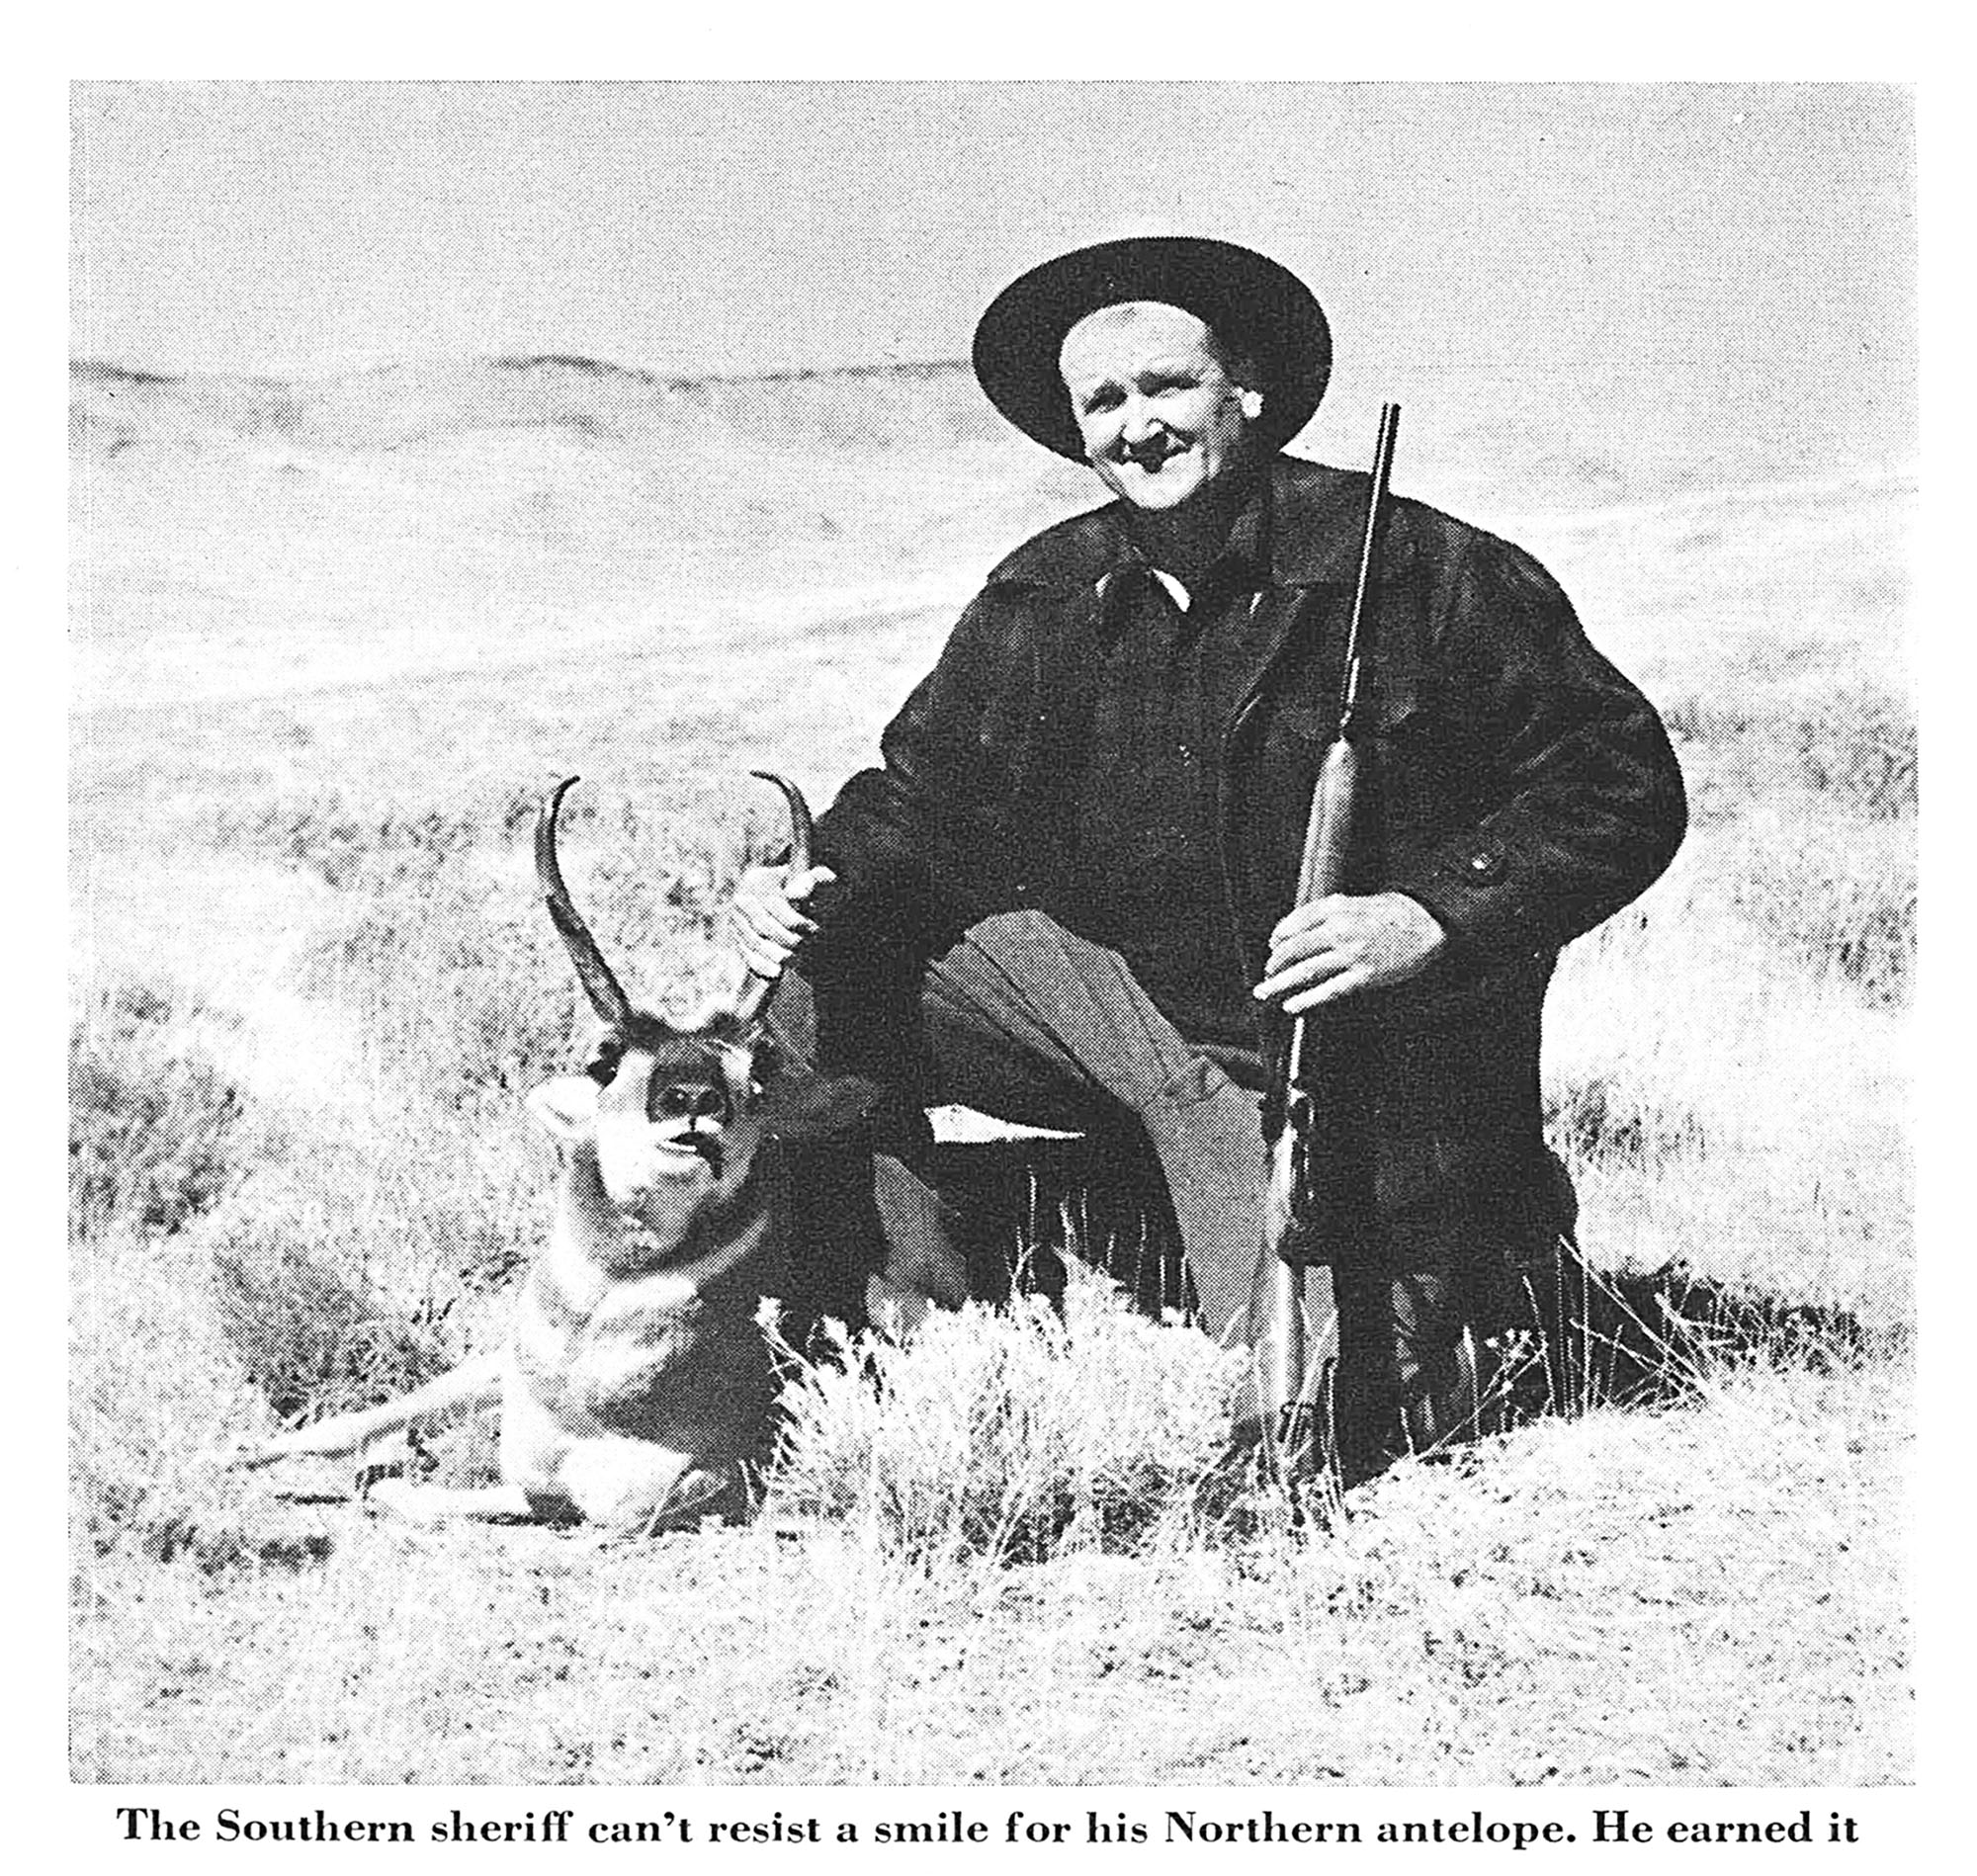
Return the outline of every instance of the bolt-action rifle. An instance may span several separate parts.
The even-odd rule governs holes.
[[[1271,1280],[1270,1361],[1266,1381],[1280,1454],[1306,1457],[1315,1432],[1305,1401],[1307,1359],[1304,1309],[1306,1263],[1324,1260],[1324,1246],[1312,1246],[1304,1234],[1314,1218],[1312,1179],[1316,1115],[1306,1067],[1313,1041],[1306,1015],[1292,1018],[1280,1088],[1282,1125],[1272,1144],[1270,1189],[1263,1249]],[[1341,680],[1337,726],[1314,787],[1297,887],[1298,906],[1343,890],[1358,783],[1358,754],[1354,743],[1363,654],[1374,601],[1375,574],[1400,416],[1400,406],[1387,402],[1381,414]]]

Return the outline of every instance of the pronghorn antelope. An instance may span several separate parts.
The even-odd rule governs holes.
[[[542,896],[605,1031],[585,1074],[554,1078],[528,1097],[534,1118],[568,1149],[554,1232],[526,1277],[508,1343],[397,1401],[287,1432],[233,1459],[251,1467],[298,1455],[346,1455],[446,1407],[500,1401],[500,1484],[454,1490],[387,1481],[371,1495],[414,1517],[579,1518],[619,1528],[657,1529],[747,1509],[748,1466],[762,1439],[773,1396],[771,1357],[755,1312],[782,1265],[767,1154],[756,1164],[775,1063],[761,1026],[773,982],[752,977],[732,1005],[686,1029],[635,1008],[568,895],[557,859],[557,815],[571,776],[542,803],[534,846]],[[810,865],[811,811],[793,784],[765,774],[784,793],[792,818],[792,863]]]

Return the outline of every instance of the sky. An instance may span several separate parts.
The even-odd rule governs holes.
[[[1916,334],[1912,102],[1901,87],[1840,84],[1601,85],[1002,82],[861,83],[233,82],[82,84],[72,93],[72,354],[152,370],[320,373],[407,358],[561,351],[666,372],[732,372],[965,356],[975,316],[1003,283],[1049,253],[1126,232],[1208,232],[1262,248],[1307,278],[1332,315],[1342,379],[1358,367],[1392,396],[1448,373],[1484,384],[1538,374],[1623,421],[1744,425],[1842,455],[1903,457],[1914,447]]]

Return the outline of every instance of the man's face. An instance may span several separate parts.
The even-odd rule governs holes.
[[[1070,330],[1061,350],[1060,368],[1090,464],[1112,492],[1144,510],[1169,511],[1194,499],[1229,470],[1262,402],[1257,395],[1235,383],[1218,358],[1210,329],[1197,316],[1167,303],[1127,302],[1095,311]]]

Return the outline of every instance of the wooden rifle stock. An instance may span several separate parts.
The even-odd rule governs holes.
[[[1308,1430],[1299,1425],[1306,1383],[1305,1261],[1288,1242],[1304,1197],[1313,1104],[1304,1086],[1310,1030],[1305,1015],[1294,1016],[1284,1063],[1282,1131],[1273,1145],[1267,1253],[1272,1266],[1270,1397],[1281,1451],[1294,1455],[1308,1444]],[[1298,906],[1342,891],[1353,826],[1359,758],[1353,742],[1363,647],[1400,415],[1398,404],[1386,403],[1381,414],[1342,675],[1337,730],[1322,764],[1311,804],[1297,889]]]
[[[1297,902],[1299,906],[1341,892],[1354,814],[1358,774],[1358,756],[1354,744],[1341,732],[1329,747],[1314,792],[1300,871]],[[1294,1017],[1286,1060],[1286,1099],[1297,1098],[1307,1040],[1306,1017]]]

